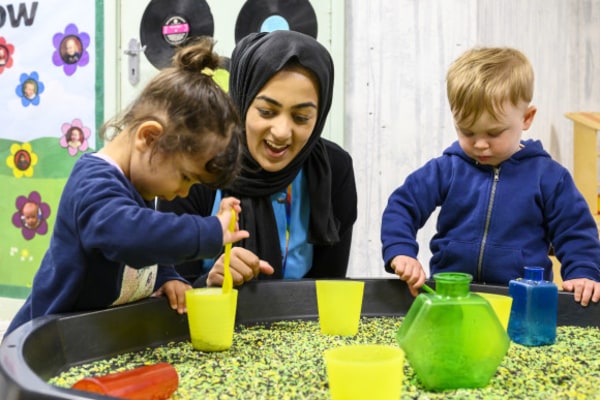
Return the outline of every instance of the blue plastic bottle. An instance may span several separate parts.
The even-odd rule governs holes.
[[[555,283],[543,279],[544,268],[525,266],[524,271],[524,277],[509,281],[509,293],[513,299],[508,328],[508,335],[513,342],[528,346],[537,346],[554,344],[556,337],[558,294],[558,289]]]

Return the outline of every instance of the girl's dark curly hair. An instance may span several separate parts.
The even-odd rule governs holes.
[[[108,140],[126,128],[132,132],[142,123],[150,120],[158,122],[163,126],[164,134],[159,137],[152,152],[173,155],[197,155],[210,150],[213,146],[223,144],[222,140],[228,140],[228,145],[203,166],[212,177],[211,181],[202,183],[213,188],[221,188],[234,180],[239,173],[242,131],[238,114],[230,98],[212,78],[213,71],[222,65],[223,59],[213,52],[214,42],[211,37],[200,37],[188,42],[174,54],[171,66],[160,71],[148,84],[128,108],[119,116],[105,123],[99,130],[100,135]]]

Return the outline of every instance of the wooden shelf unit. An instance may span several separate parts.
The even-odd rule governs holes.
[[[576,185],[583,195],[598,223],[599,219],[599,194],[598,159],[600,155],[598,152],[598,131],[600,131],[600,112],[569,112],[564,115],[573,121],[574,125],[573,135],[574,162],[573,167],[573,175]]]

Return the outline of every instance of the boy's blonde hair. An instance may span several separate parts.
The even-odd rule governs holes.
[[[472,126],[475,122],[484,112],[488,112],[493,118],[497,119],[504,103],[508,100],[514,105],[518,105],[520,101],[531,102],[534,88],[534,74],[532,66],[524,54],[515,49],[506,47],[483,47],[468,50],[455,60],[447,72],[447,95],[452,113],[457,125],[467,127]]]

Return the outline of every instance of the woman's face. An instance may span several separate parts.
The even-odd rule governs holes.
[[[308,141],[317,122],[318,110],[318,84],[311,74],[300,68],[290,70],[283,70],[274,75],[257,94],[247,111],[245,124],[247,142],[250,153],[263,169],[270,172],[276,172],[287,166],[298,154]]]

